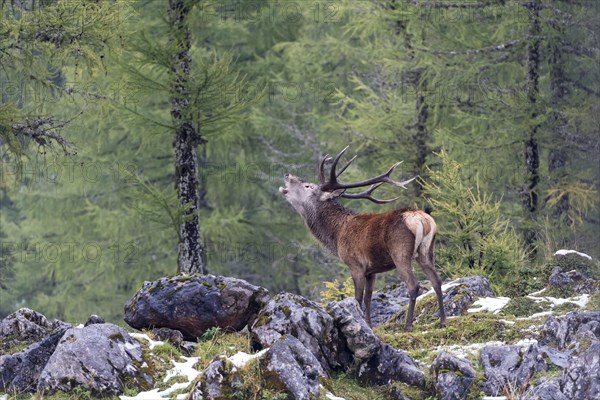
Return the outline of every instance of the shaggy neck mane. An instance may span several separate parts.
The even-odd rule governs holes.
[[[337,250],[337,234],[344,223],[354,214],[351,210],[347,209],[335,201],[331,200],[320,203],[316,209],[307,210],[303,216],[306,224],[314,236],[330,250],[333,254],[338,255]]]

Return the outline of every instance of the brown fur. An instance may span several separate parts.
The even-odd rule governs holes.
[[[416,259],[432,284],[437,296],[442,327],[445,322],[440,279],[434,268],[434,252],[436,225],[432,217],[421,210],[409,209],[402,209],[376,214],[355,214],[337,203],[335,195],[315,185],[306,183],[296,177],[290,175],[286,177],[286,188],[279,189],[302,217],[314,236],[349,266],[355,289],[355,297],[361,306],[364,302],[367,323],[371,324],[370,305],[376,274],[392,270],[396,268],[409,289],[410,299],[405,329],[411,330],[415,303],[419,287],[412,270],[411,259]]]

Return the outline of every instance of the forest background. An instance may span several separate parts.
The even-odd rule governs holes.
[[[1,0],[0,29],[0,318],[20,307],[27,306],[55,318],[81,322],[93,312],[120,324],[124,303],[143,282],[178,272],[179,226],[189,209],[179,206],[175,189],[173,95],[182,89],[172,78],[171,60],[177,56],[176,39],[189,40],[189,68],[184,90],[191,95],[189,119],[197,133],[199,204],[198,212],[206,272],[242,278],[275,292],[285,289],[317,300],[325,286],[342,288],[349,275],[345,267],[318,244],[277,190],[287,172],[315,181],[319,158],[350,145],[349,156],[359,154],[344,178],[352,181],[380,174],[398,160],[403,160],[394,177],[420,176],[407,190],[381,187],[379,197],[401,197],[396,203],[384,206],[354,199],[342,203],[359,212],[376,212],[403,206],[426,208],[436,219],[439,228],[437,266],[443,278],[480,274],[488,276],[499,293],[525,292],[535,287],[555,250],[570,247],[600,258],[599,141],[599,2],[594,0],[312,1],[147,1]],[[173,25],[173,10],[186,11],[178,26]],[[379,286],[397,281],[393,272],[380,279]]]

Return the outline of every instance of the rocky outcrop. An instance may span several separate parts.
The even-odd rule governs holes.
[[[586,312],[570,312],[563,316],[558,317],[550,316],[541,328],[540,343],[545,344],[552,345],[561,350],[569,348],[572,351],[577,351],[579,346],[587,337],[587,341],[596,342],[600,340],[600,311],[588,311]]]
[[[563,269],[557,266],[553,268],[547,284],[552,292],[557,292],[563,296],[567,297],[584,294],[590,294],[594,293],[600,289],[600,282],[591,278],[588,278],[578,271],[574,270],[563,272]]]
[[[358,366],[358,377],[359,382],[365,385],[378,386],[388,385],[394,382],[402,382],[416,387],[425,388],[425,383],[424,374],[418,367],[415,361],[403,351],[395,349],[388,344],[382,343],[378,352],[372,357]]]
[[[457,279],[447,284],[448,289],[444,291],[443,297],[445,310],[447,316],[457,316],[465,314],[468,308],[480,297],[490,297],[494,296],[490,283],[486,278],[479,276],[474,276]],[[439,311],[434,316],[439,317]]]
[[[512,346],[488,346],[483,349],[480,354],[479,361],[483,368],[486,380],[483,385],[483,389],[485,393],[493,396],[497,396],[509,392],[520,391],[528,386],[533,375],[538,372],[547,370],[548,366],[541,355],[537,345],[532,345],[524,352],[522,352],[520,346],[514,345]]]
[[[475,378],[476,372],[469,361],[441,351],[435,359],[430,368],[434,384],[440,400],[461,400],[467,398],[470,388]]]
[[[123,329],[113,324],[103,323],[90,325],[82,328],[71,328],[64,333],[40,374],[37,386],[37,391],[51,394],[58,390],[68,392],[79,386],[88,390],[95,395],[117,395],[123,393],[124,383],[128,381],[135,382],[137,386],[152,386],[152,377],[142,372],[139,367],[143,364],[141,345]]]
[[[374,327],[383,324],[392,320],[400,321],[404,320],[406,310],[409,300],[409,294],[405,284],[402,283],[394,287],[387,287],[374,293],[372,297],[371,312],[371,319]],[[421,295],[427,292],[422,282],[420,282],[418,295]]]
[[[57,346],[59,341],[66,330],[60,330],[39,342],[32,344],[22,351],[9,355],[0,356],[0,391],[4,391],[12,393],[34,392],[37,387],[37,383],[40,375]]]
[[[490,283],[486,278],[479,276],[472,276],[470,277],[460,278],[442,285],[443,295],[443,300],[446,316],[458,316],[466,314],[471,305],[481,297],[493,297],[494,295]],[[424,320],[437,320],[439,317],[439,310],[435,295],[432,289],[425,294],[418,297],[415,310],[415,319],[418,323]],[[401,322],[405,313],[398,313],[391,321]]]
[[[559,386],[567,399],[578,400],[596,399],[600,398],[600,343],[597,342],[592,345],[580,355],[574,359],[559,379]]]
[[[420,387],[424,387],[424,373],[418,369],[415,361],[404,352],[393,348],[380,340],[366,323],[356,299],[345,299],[344,301],[328,303],[327,310],[332,315],[341,335],[344,340],[348,351],[352,356],[352,364],[357,365],[357,377],[362,384],[376,386],[386,385],[392,382],[401,382]]]
[[[286,393],[289,400],[309,400],[313,398],[319,398],[319,378],[323,377],[327,377],[327,374],[313,354],[305,348],[301,342],[293,336],[288,335],[281,338],[275,342],[263,356],[260,360],[261,375],[265,386],[274,390]]]
[[[567,367],[560,376],[544,380],[538,385],[528,391],[530,400],[584,400],[600,398],[600,343],[594,343],[577,357],[573,357]]]
[[[336,328],[332,317],[318,304],[301,296],[288,293],[280,293],[270,300],[249,326],[255,348],[266,348],[271,346],[283,336],[292,336],[298,339],[316,358],[325,370],[336,368],[346,365],[348,357],[344,353],[343,341],[340,337]]]
[[[184,339],[183,335],[180,331],[172,329],[165,328],[152,329],[152,333],[154,336],[155,340],[167,341],[176,347],[181,349],[184,343]]]
[[[54,333],[64,330],[72,326],[59,320],[49,321],[45,316],[40,313],[27,308],[21,308],[3,319],[0,323],[0,354],[7,352],[13,347],[35,343],[45,339]]]
[[[378,352],[381,346],[381,341],[373,332],[364,319],[358,302],[353,298],[348,298],[338,302],[332,302],[327,305],[327,311],[333,318],[342,338],[344,339],[346,347],[353,357],[353,360],[362,361],[368,360]],[[346,361],[351,361],[350,357],[345,357]]]
[[[268,291],[264,288],[252,285],[243,280],[219,276],[194,274],[177,276],[170,278],[161,278],[153,282],[145,282],[142,287],[125,305],[125,321],[134,328],[139,329],[168,328],[180,331],[186,340],[196,341],[208,328],[218,327],[228,331],[238,331],[243,329],[247,324],[267,302],[269,298]]]
[[[228,400],[234,398],[233,394],[237,392],[242,386],[242,381],[234,365],[226,359],[219,359],[211,362],[205,370],[202,377],[196,385],[190,397],[193,400]]]

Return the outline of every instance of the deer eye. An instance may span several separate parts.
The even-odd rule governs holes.
[[[309,187],[310,189],[310,185],[309,184],[305,184],[304,187],[308,189]]]

